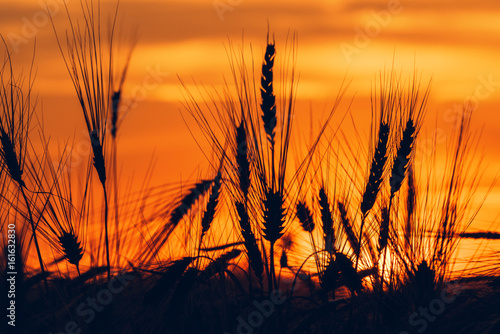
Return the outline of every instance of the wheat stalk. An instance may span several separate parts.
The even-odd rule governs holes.
[[[162,276],[150,290],[145,294],[144,298],[144,302],[148,304],[156,304],[160,302],[162,297],[166,296],[167,293],[172,289],[183,274],[188,266],[192,263],[195,258],[193,257],[185,257],[181,259],[174,261],[168,266],[161,271]]]
[[[320,278],[320,285],[326,295],[331,291],[333,292],[333,296],[335,299],[335,291],[340,278],[340,274],[338,265],[336,261],[333,257],[329,257],[329,261],[325,268],[319,276]]]

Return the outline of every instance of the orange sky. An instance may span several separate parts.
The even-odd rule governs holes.
[[[297,97],[298,112],[307,115],[311,107],[315,115],[325,115],[331,106],[344,78],[350,83],[344,107],[354,97],[352,112],[362,134],[368,137],[370,112],[369,103],[370,91],[379,72],[393,65],[409,76],[416,65],[425,83],[432,77],[432,89],[428,109],[426,134],[438,123],[438,127],[448,131],[451,127],[449,111],[472,96],[478,103],[474,124],[477,129],[483,128],[480,148],[484,151],[485,182],[482,186],[487,187],[500,168],[500,118],[498,108],[500,104],[500,22],[498,18],[500,4],[497,0],[459,1],[404,0],[400,1],[354,1],[258,0],[132,1],[120,2],[120,31],[126,34],[137,29],[138,40],[125,88],[125,95],[138,97],[137,104],[124,121],[121,131],[119,158],[124,167],[124,177],[143,175],[154,152],[157,161],[154,184],[191,179],[199,174],[198,167],[208,170],[207,164],[181,117],[183,93],[178,76],[187,82],[191,89],[193,81],[217,88],[224,87],[223,76],[230,77],[227,54],[228,38],[239,48],[243,34],[245,49],[253,45],[256,67],[260,66],[268,25],[276,38],[279,67],[283,58],[287,33],[291,31],[298,34],[297,64],[296,71],[300,76]],[[3,0],[0,4],[0,31],[15,55],[16,68],[29,64],[35,38],[36,46],[35,66],[38,70],[35,87],[43,110],[46,131],[56,141],[63,141],[74,134],[83,141],[83,119],[52,31],[42,5],[46,1],[30,0]],[[497,185],[490,195],[474,229],[488,229],[498,216],[500,189]],[[49,8],[53,11],[55,27],[64,27],[67,19],[60,0],[49,0]],[[73,19],[79,16],[79,0],[68,0],[68,6]],[[102,1],[105,12],[111,12],[116,1]],[[151,72],[157,72],[157,85],[150,77]],[[497,223],[492,229],[500,231]]]

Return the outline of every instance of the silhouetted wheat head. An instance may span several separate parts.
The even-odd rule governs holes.
[[[242,119],[236,130],[236,159],[238,174],[239,186],[245,198],[247,199],[250,185],[250,165],[248,147],[247,138],[247,134],[244,119]]]
[[[276,107],[276,99],[274,93],[273,83],[274,75],[274,61],[276,54],[275,44],[268,42],[265,53],[264,60],[262,65],[261,88],[261,94],[262,98],[261,107],[263,114],[261,115],[264,125],[264,130],[272,147],[275,143],[275,129],[277,124]]]
[[[354,253],[354,254],[358,254],[360,245],[357,237],[353,229],[353,226],[349,217],[346,206],[340,201],[337,202],[341,225],[347,237],[350,246]]]
[[[165,245],[169,238],[181,221],[195,205],[199,199],[207,193],[215,179],[202,180],[197,183],[191,188],[187,192],[181,199],[174,202],[172,210],[170,209],[169,217],[161,227],[153,234],[148,248],[143,250],[142,255],[146,262],[148,262],[157,256],[160,251]]]
[[[214,219],[214,218],[219,200],[220,191],[222,179],[220,178],[222,177],[221,172],[219,172],[214,179],[213,184],[207,205],[201,221],[202,233],[200,239],[200,246],[202,241],[203,237],[209,229]]]
[[[265,194],[265,197],[263,205],[264,207],[264,224],[263,228],[264,238],[271,243],[275,243],[283,234],[285,213],[283,196],[279,193],[268,189]]]
[[[234,82],[201,103],[188,90],[185,106],[213,150],[205,155],[211,168],[206,178],[194,180],[172,196],[164,187],[153,188],[154,200],[129,200],[125,205],[138,206],[136,215],[121,216],[119,212],[116,141],[119,128],[123,87],[131,55],[131,48],[120,71],[116,71],[113,45],[116,11],[107,38],[102,37],[100,9],[93,2],[81,1],[83,25],[74,24],[67,10],[70,27],[63,40],[57,40],[82,110],[92,149],[85,172],[65,172],[71,152],[63,152],[56,164],[50,155],[48,142],[42,134],[43,152],[31,154],[28,134],[34,107],[30,100],[32,82],[31,75],[26,89],[22,79],[14,76],[9,52],[0,71],[0,144],[0,203],[3,234],[7,220],[23,221],[19,234],[19,286],[23,293],[49,276],[52,285],[46,283],[47,299],[38,291],[31,306],[41,309],[50,297],[62,295],[50,309],[54,317],[69,313],[68,305],[80,305],[80,298],[103,298],[105,289],[114,290],[119,284],[111,278],[107,185],[115,185],[115,240],[126,234],[118,222],[130,221],[135,257],[123,257],[124,275],[134,275],[134,284],[120,286],[121,299],[96,316],[95,324],[82,325],[89,330],[123,330],[135,332],[200,332],[225,332],[244,327],[242,314],[255,307],[266,317],[258,327],[261,332],[305,333],[312,330],[345,333],[396,332],[407,313],[428,305],[450,278],[458,238],[476,215],[470,208],[478,178],[464,176],[472,170],[467,153],[471,150],[470,119],[462,116],[447,162],[443,184],[433,188],[429,177],[435,171],[416,163],[420,153],[416,150],[430,89],[421,89],[416,73],[408,83],[392,73],[381,77],[380,90],[372,94],[372,122],[368,145],[357,149],[350,140],[342,153],[332,150],[333,142],[348,138],[337,135],[342,129],[334,130],[326,146],[326,155],[316,151],[345,90],[340,91],[334,107],[304,156],[290,155],[296,86],[293,68],[280,77],[285,82],[283,91],[277,91],[276,65],[280,64],[277,44],[268,37],[257,75],[249,71],[242,56],[229,60]],[[104,191],[104,237],[107,266],[102,268],[103,240],[91,241],[94,198],[91,185],[94,171]],[[25,265],[31,239],[36,245],[41,273]],[[53,253],[53,261],[40,255],[37,236],[41,237]],[[287,296],[282,304],[272,301],[275,289]],[[52,323],[44,313],[35,323]],[[119,239],[115,241],[115,256],[121,256]],[[4,257],[0,261],[3,276],[7,269]],[[49,275],[44,270],[44,262],[55,271]],[[120,314],[123,325],[110,320]],[[102,273],[108,274],[107,286],[102,281]],[[141,307],[130,307],[132,303],[139,301]],[[26,236],[26,227],[31,227],[31,235]],[[82,186],[74,188],[75,179]]]
[[[71,79],[83,114],[89,137],[93,155],[93,165],[103,189],[105,206],[104,221],[106,256],[108,271],[108,279],[110,279],[110,251],[108,231],[108,220],[109,212],[108,193],[106,184],[107,176],[107,159],[106,139],[110,134],[114,139],[116,134],[118,115],[121,93],[131,54],[132,47],[128,54],[126,63],[121,71],[121,75],[115,73],[113,43],[115,36],[115,28],[118,10],[117,6],[110,26],[107,39],[102,38],[105,34],[102,29],[100,2],[96,6],[93,1],[81,1],[81,8],[84,24],[73,23],[66,2],[65,7],[69,23],[69,31],[65,35],[65,45],[62,44],[53,21],[51,20],[61,54]],[[119,76],[119,83],[116,89],[114,81]],[[110,116],[112,124],[107,124]]]
[[[315,227],[311,211],[310,210],[306,203],[302,201],[298,201],[296,207],[296,211],[297,217],[299,220],[304,231],[311,233],[314,231]]]
[[[29,140],[28,135],[32,126],[31,122],[35,108],[35,104],[32,99],[33,75],[33,59],[29,71],[28,82],[25,84],[23,76],[16,77],[14,73],[12,59],[3,36],[0,36],[6,49],[5,59],[0,69],[0,140],[1,144],[0,155],[0,160],[2,173],[6,173],[16,184],[19,192],[25,205],[27,213],[25,217],[21,222],[27,221],[31,226],[32,237],[36,248],[41,273],[44,278],[45,287],[48,293],[48,284],[45,275],[45,270],[38,240],[35,217],[33,215],[34,207],[27,194],[27,189],[24,171],[28,160],[31,162],[31,158],[27,152]],[[15,207],[13,203],[11,205]]]
[[[263,276],[263,269],[264,267],[262,259],[262,255],[256,241],[256,239],[251,227],[250,220],[249,216],[245,207],[243,203],[238,202],[235,204],[236,208],[239,218],[239,223],[245,247],[247,251],[247,254],[250,266],[260,282],[262,282]]]
[[[80,274],[79,264],[84,254],[86,234],[89,217],[89,190],[92,172],[90,166],[82,173],[72,173],[71,156],[71,150],[62,151],[58,160],[54,160],[49,150],[48,140],[42,134],[41,139],[44,144],[44,157],[41,163],[39,175],[34,175],[37,183],[46,195],[42,206],[36,209],[40,221],[39,228],[42,235],[49,244],[70,263],[76,267],[78,274]],[[79,188],[73,185],[76,180]]]
[[[334,223],[332,215],[330,203],[327,195],[323,186],[319,191],[319,202],[321,214],[321,218],[324,240],[323,245],[324,243],[324,249],[329,252],[334,253],[336,252],[335,245],[335,236]]]

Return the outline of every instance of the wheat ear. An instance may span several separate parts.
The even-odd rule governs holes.
[[[68,232],[64,231],[61,236],[57,237],[63,249],[64,254],[66,259],[72,264],[76,266],[79,276],[80,274],[79,263],[83,256],[83,248],[78,240],[78,238],[73,231]]]
[[[378,249],[379,259],[383,251],[384,256],[383,260],[381,276],[381,281],[380,292],[384,291],[383,290],[385,268],[386,264],[386,249],[388,242],[389,237],[390,221],[390,211],[389,207],[385,206],[382,209],[380,229],[379,232]]]
[[[356,263],[355,268],[357,269],[359,261],[361,247],[363,239],[362,239],[365,220],[368,213],[373,207],[380,189],[384,176],[384,170],[387,160],[387,148],[390,129],[387,122],[381,121],[379,126],[379,130],[377,139],[377,143],[370,169],[368,181],[363,194],[361,205],[361,211],[362,215],[359,236],[359,247],[356,253]]]
[[[315,226],[311,212],[309,208],[305,202],[301,201],[299,201],[296,206],[296,214],[298,219],[301,224],[303,230],[309,233],[313,232],[315,228]]]
[[[276,111],[276,103],[273,88],[273,71],[274,61],[276,53],[275,44],[268,42],[262,66],[261,87],[261,99],[262,97],[261,109],[263,113],[262,118],[264,125],[264,127],[268,140],[274,148],[275,138],[275,128],[277,124]]]
[[[333,220],[329,202],[328,197],[325,191],[324,187],[322,187],[319,192],[319,202],[321,215],[322,227],[324,235],[324,249],[330,253],[335,253],[335,232],[333,226]]]
[[[283,234],[285,213],[285,209],[283,208],[284,202],[282,194],[278,191],[273,190],[270,188],[266,189],[264,203],[264,216],[263,237],[270,242],[270,266],[271,272],[270,279],[272,284],[273,278],[275,287],[277,284],[276,278],[274,272],[274,245],[276,241],[280,239]]]
[[[383,173],[387,158],[387,147],[389,135],[389,125],[385,122],[381,122],[379,128],[377,144],[372,161],[368,181],[362,198],[361,207],[362,216],[366,216],[367,212],[373,207],[383,179]]]
[[[238,171],[239,182],[239,186],[245,198],[249,197],[248,196],[248,192],[250,185],[250,164],[248,156],[247,135],[245,127],[244,120],[242,120],[239,125],[236,129],[236,160]]]

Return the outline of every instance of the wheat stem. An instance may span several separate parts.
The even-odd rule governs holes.
[[[20,190],[26,204],[30,221],[30,224],[32,228],[33,238],[35,245],[42,275],[43,275],[44,282],[47,293],[49,293],[48,283],[46,278],[44,266],[42,257],[39,245],[37,236],[36,229],[29,201],[26,195],[24,190],[24,186],[20,186]]]
[[[245,247],[247,250],[247,255],[249,259],[249,269],[251,268],[257,277],[262,286],[263,272],[263,267],[262,256],[260,251],[256,242],[255,236],[251,229],[250,220],[247,209],[243,203],[236,202],[236,208],[239,218],[239,223],[244,242]]]

